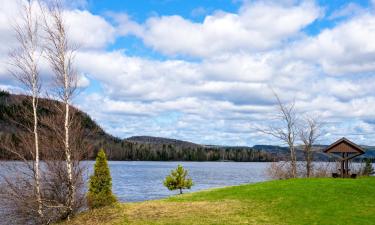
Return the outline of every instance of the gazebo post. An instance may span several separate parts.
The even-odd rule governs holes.
[[[341,176],[342,178],[346,177],[344,176],[345,172],[345,164],[344,163],[345,153],[342,153],[341,168]]]
[[[346,171],[345,169],[346,173],[346,176],[349,177],[349,164],[348,166],[349,159],[347,159],[346,161],[345,159],[345,163]],[[346,158],[348,158],[349,154],[350,153],[346,153]]]

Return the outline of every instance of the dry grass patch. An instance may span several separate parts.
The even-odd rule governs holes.
[[[151,225],[168,224],[172,225],[195,224],[256,224],[278,224],[267,214],[266,205],[245,201],[234,200],[212,201],[206,201],[178,202],[163,200],[157,201],[148,201],[140,203],[134,203],[118,204],[112,207],[106,207],[101,209],[91,210],[81,214],[70,222],[63,223],[62,225],[123,225],[127,224],[138,225],[150,224]]]
[[[99,209],[92,210],[86,211],[78,215],[77,218],[73,218],[70,222],[67,221],[63,223],[60,224],[63,225],[104,225],[121,224],[125,217],[123,208],[124,208],[122,204],[116,204],[116,205]]]
[[[236,200],[226,200],[224,201],[205,201],[183,202],[155,201],[133,204],[127,204],[124,208],[126,216],[126,224],[204,224],[259,224],[259,222],[265,222],[268,217],[261,212],[258,207],[249,207],[249,205]],[[258,208],[255,212],[251,208]]]

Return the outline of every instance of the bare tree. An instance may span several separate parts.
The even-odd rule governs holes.
[[[36,173],[37,169],[41,175],[43,172],[42,165],[35,166],[35,162],[36,154],[34,149],[35,141],[35,136],[33,130],[34,116],[32,106],[31,96],[17,96],[15,105],[11,106],[12,110],[6,112],[4,116],[10,121],[14,123],[15,132],[10,134],[5,133],[1,138],[0,143],[0,148],[7,152],[9,157],[17,161],[14,161],[1,163],[0,174],[1,196],[0,201],[1,208],[0,213],[0,218],[7,224],[44,224],[43,221],[46,218],[43,203],[44,201],[42,175],[39,179],[40,191],[37,195],[36,188]],[[41,157],[40,147],[38,153]],[[40,134],[40,128],[37,133]]]
[[[317,139],[319,138],[320,134],[321,124],[316,117],[308,116],[304,119],[304,124],[302,128],[300,128],[299,135],[300,138],[303,143],[303,148],[306,164],[306,176],[310,178],[313,169],[313,165],[312,163],[314,159],[314,151],[313,146]]]
[[[47,58],[55,75],[55,89],[58,99],[63,103],[63,107],[62,111],[65,116],[64,121],[64,138],[63,136],[64,144],[64,148],[66,167],[66,171],[68,178],[67,208],[67,218],[69,219],[71,214],[73,213],[73,209],[75,198],[75,192],[76,188],[73,181],[73,173],[72,150],[70,144],[71,132],[70,134],[71,126],[71,115],[70,111],[72,99],[77,89],[77,74],[73,66],[73,62],[75,49],[69,42],[66,29],[61,2],[55,1],[49,5],[48,15],[44,14],[45,21],[46,41],[47,43],[45,47]]]
[[[88,140],[91,131],[85,131],[82,119],[77,113],[76,109],[71,107],[69,118],[70,127],[69,132],[70,136],[69,140],[71,157],[71,177],[67,176],[68,172],[68,167],[66,166],[65,141],[65,130],[60,128],[65,124],[65,114],[60,113],[56,113],[43,117],[41,122],[45,128],[42,131],[42,152],[44,156],[49,161],[45,161],[45,172],[43,178],[45,198],[49,200],[45,203],[49,213],[54,221],[63,220],[78,212],[85,205],[84,180],[85,171],[87,171],[85,165],[81,164],[82,160],[88,159],[91,149]],[[57,110],[56,105],[51,102],[50,107],[52,111]],[[69,196],[71,193],[71,186],[74,186],[74,196]],[[73,197],[74,201],[69,200]]]
[[[0,203],[2,206],[0,212],[0,218],[7,224],[48,224],[66,219],[69,216],[80,211],[85,204],[85,179],[86,166],[80,162],[88,158],[92,149],[90,141],[96,130],[85,128],[84,117],[77,109],[71,106],[70,115],[71,133],[70,142],[72,165],[72,181],[67,175],[67,169],[65,159],[65,145],[64,140],[65,132],[62,128],[65,121],[65,116],[57,105],[63,105],[63,103],[45,99],[39,99],[40,110],[44,112],[39,117],[40,148],[41,164],[41,196],[43,208],[42,207],[43,218],[38,217],[38,206],[34,192],[29,188],[35,186],[34,179],[35,169],[33,161],[29,160],[34,158],[34,151],[30,147],[33,143],[33,135],[29,127],[32,122],[32,111],[30,105],[25,105],[27,96],[20,96],[21,102],[15,108],[15,112],[11,112],[12,120],[17,124],[17,132],[14,134],[7,134],[1,137],[0,144],[0,149],[4,149],[12,159],[18,160],[13,162],[0,163]],[[74,204],[71,207],[73,211],[69,211],[68,202],[68,195],[71,182],[75,188]]]
[[[33,127],[32,132],[34,137],[33,142],[28,146],[33,146],[34,150],[33,156],[34,164],[33,172],[35,184],[36,197],[38,204],[38,213],[39,217],[43,217],[42,210],[42,203],[40,185],[40,158],[38,124],[38,101],[41,87],[39,74],[38,63],[42,53],[40,46],[40,25],[38,21],[40,20],[33,6],[36,1],[30,1],[23,3],[22,7],[21,21],[14,26],[14,30],[16,35],[16,39],[18,43],[18,47],[10,54],[10,60],[11,67],[9,71],[23,84],[27,91],[31,96],[33,119]],[[28,148],[30,147],[26,146],[24,147]]]
[[[290,153],[291,175],[293,178],[297,177],[297,160],[295,144],[296,139],[298,134],[297,127],[297,115],[295,109],[295,104],[294,100],[291,104],[284,104],[280,99],[278,95],[274,92],[275,97],[277,101],[277,117],[281,123],[279,126],[275,125],[271,125],[265,129],[259,129],[259,131],[272,136],[280,140],[288,145]]]

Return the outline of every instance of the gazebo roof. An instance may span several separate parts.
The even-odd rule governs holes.
[[[355,153],[364,154],[365,152],[363,148],[347,139],[348,138],[343,137],[326,148],[323,152],[328,153]]]

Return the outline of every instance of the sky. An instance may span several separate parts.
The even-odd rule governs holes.
[[[110,134],[122,138],[138,135],[148,135],[180,139],[202,144],[233,145],[283,144],[279,141],[258,131],[262,128],[278,123],[276,119],[277,106],[273,92],[277,93],[285,104],[294,103],[302,125],[303,118],[310,116],[318,118],[324,124],[318,143],[328,144],[344,136],[360,144],[375,145],[375,0],[356,1],[328,0],[311,1],[281,0],[277,1],[267,0],[192,0],[188,1],[178,0],[65,0],[65,17],[71,42],[80,46],[75,58],[75,66],[79,74],[80,93],[74,100],[74,106],[86,112],[103,128]],[[8,53],[16,44],[11,24],[19,17],[20,6],[23,0],[0,0],[0,89],[22,94],[23,88],[8,72]],[[49,88],[51,74],[45,62],[40,62],[44,91]]]

